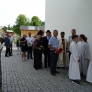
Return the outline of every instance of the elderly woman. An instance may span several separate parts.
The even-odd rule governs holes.
[[[26,61],[26,57],[27,47],[26,35],[25,33],[20,41],[22,54],[22,61]]]
[[[33,46],[34,50],[34,68],[37,70],[41,68],[42,68],[42,49],[41,44],[42,46],[41,37],[42,37],[38,32],[37,37],[34,42]]]

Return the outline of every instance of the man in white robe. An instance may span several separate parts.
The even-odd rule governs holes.
[[[64,49],[59,55],[57,66],[58,67],[63,67],[61,68],[65,69],[67,63],[66,58],[66,52],[67,44],[67,40],[68,39],[64,38],[65,34],[65,32],[61,32],[61,38],[59,38],[59,44],[60,48]]]
[[[80,82],[78,80],[82,79],[80,77],[79,61],[81,59],[79,58],[80,54],[79,56],[77,41],[78,43],[78,37],[79,36],[76,35],[72,36],[72,38],[73,40],[70,46],[70,51],[71,53],[69,67],[69,77],[72,81],[74,83],[80,84]]]

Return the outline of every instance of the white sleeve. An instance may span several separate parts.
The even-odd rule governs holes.
[[[79,60],[79,56],[78,51],[75,45],[72,45],[72,48],[70,45],[70,50],[72,54],[75,61],[78,61]]]

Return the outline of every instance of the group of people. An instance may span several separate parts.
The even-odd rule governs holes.
[[[41,30],[37,33],[36,38],[32,37],[30,32],[27,37],[24,33],[23,38],[19,37],[17,43],[18,51],[18,55],[21,51],[22,53],[22,61],[26,61],[26,57],[28,59],[34,59],[34,65],[33,65],[36,70],[41,69],[43,65],[45,68],[49,67],[51,75],[56,76],[57,73],[61,73],[60,72],[56,70],[60,68],[66,69],[68,62],[69,64],[69,74],[68,72],[69,79],[71,79],[73,83],[75,83],[80,84],[79,80],[81,79],[81,76],[86,77],[87,81],[91,82],[92,84],[92,75],[91,73],[92,71],[90,67],[90,63],[92,65],[91,61],[91,56],[89,46],[87,41],[87,37],[84,34],[76,35],[76,29],[72,29],[71,31],[72,35],[71,36],[70,35],[68,41],[65,37],[65,32],[61,32],[60,34],[61,36],[58,40],[58,31],[56,30],[53,31],[53,37],[51,34],[50,30],[47,30],[46,32],[46,36],[44,36],[44,32]],[[44,56],[44,64],[42,61],[42,53]],[[69,55],[67,58],[67,53],[69,53]],[[67,59],[69,56],[69,60]],[[58,50],[63,49],[60,51]],[[6,48],[7,49],[8,45]],[[27,51],[27,56],[26,54]],[[9,55],[11,55],[10,53]],[[9,40],[10,42],[10,39]]]

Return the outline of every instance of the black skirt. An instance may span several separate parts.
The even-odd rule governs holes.
[[[21,47],[21,51],[23,52],[27,52],[27,46],[23,47]]]
[[[42,51],[37,49],[34,49],[34,67],[35,69],[39,69],[42,68]]]

